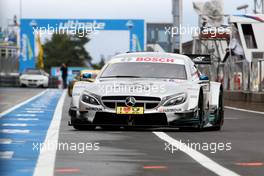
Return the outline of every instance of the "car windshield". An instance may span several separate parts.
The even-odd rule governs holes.
[[[24,73],[26,74],[31,75],[42,75],[41,71],[39,70],[28,70]]]
[[[176,64],[156,63],[141,63],[131,62],[127,62],[125,63],[115,63],[108,65],[101,75],[101,78],[109,78],[122,77],[127,78],[125,77],[134,78],[158,78],[175,79],[179,79],[186,80],[187,78],[185,67],[184,65]]]

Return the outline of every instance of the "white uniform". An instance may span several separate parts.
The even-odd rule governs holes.
[[[235,38],[232,38],[230,42],[229,47],[236,55],[244,55],[244,52],[242,47],[238,40],[234,37]]]

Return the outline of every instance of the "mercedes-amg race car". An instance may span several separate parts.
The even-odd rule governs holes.
[[[196,67],[195,62],[199,64],[203,63],[203,57],[196,57],[193,61],[189,57],[184,55],[165,53],[143,52],[141,53],[128,53],[115,56],[105,65],[93,83],[81,82],[76,82],[73,89],[71,104],[69,111],[71,118],[69,122],[75,129],[91,129],[97,126],[106,127],[159,127],[188,128],[192,127],[198,131],[206,127],[216,130],[220,130],[223,124],[224,119],[223,102],[223,91],[221,83],[209,81],[207,76],[202,75]]]

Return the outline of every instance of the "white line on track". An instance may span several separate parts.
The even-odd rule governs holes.
[[[1,138],[0,139],[0,144],[11,144],[12,142],[12,140],[11,139]]]
[[[0,129],[0,133],[16,134],[25,134],[30,133],[30,130],[25,130],[11,129],[2,129],[1,131]]]
[[[30,111],[41,111],[43,109],[41,108],[25,108],[25,110]]]
[[[264,116],[264,112],[251,110],[244,109],[238,108],[227,106],[225,106],[225,108],[233,110],[241,111],[246,112],[259,114],[263,114]]]
[[[3,159],[11,159],[14,153],[13,151],[3,151],[5,152],[0,152],[0,158]]]
[[[13,120],[26,121],[36,121],[40,119],[37,118],[17,118]]]
[[[17,108],[18,108],[23,105],[39,97],[48,91],[48,89],[45,90],[34,96],[16,105],[11,108],[0,113],[0,118],[12,111],[16,109]]]
[[[188,155],[203,166],[216,174],[220,176],[239,176],[238,174],[222,166],[206,156],[199,152],[189,147],[185,144],[167,135],[166,133],[162,132],[152,132],[161,139],[167,142],[173,146],[174,146],[180,150]]]
[[[34,110],[29,110],[31,111],[28,110],[25,112],[30,113],[44,113],[44,111],[40,110],[42,111],[38,110],[40,111]]]
[[[15,126],[24,127],[28,126],[28,124],[22,123],[3,123],[2,126],[13,126],[14,127]]]
[[[35,117],[37,115],[35,114],[17,114],[14,116],[21,117]]]
[[[34,176],[51,176],[54,174],[54,170],[56,154],[56,147],[52,147],[49,151],[41,150],[40,153],[34,172]],[[58,142],[59,132],[60,125],[62,114],[62,110],[64,102],[64,100],[66,96],[66,90],[64,90],[61,97],[60,98],[55,110],[53,117],[44,142],[44,146],[52,143],[53,146],[57,146]]]

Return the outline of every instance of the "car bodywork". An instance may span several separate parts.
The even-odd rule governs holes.
[[[172,127],[180,128],[187,127],[193,127],[197,129],[201,129],[205,127],[211,127],[220,130],[224,119],[223,114],[222,91],[222,87],[220,83],[214,82],[207,80],[200,80],[200,73],[195,66],[194,62],[189,57],[182,55],[165,53],[143,52],[141,53],[131,53],[118,55],[111,59],[104,67],[93,83],[81,82],[76,82],[73,89],[71,104],[69,111],[71,118],[68,125],[72,125],[77,129],[81,129],[86,125],[91,127],[98,126],[129,126]],[[186,74],[186,79],[177,79],[162,77],[157,78],[127,77],[112,77],[105,78],[102,76],[109,66],[118,63],[128,64],[135,63],[145,64],[149,63],[170,64],[176,64],[181,65],[185,68]],[[166,73],[166,69],[162,72]]]
[[[19,80],[20,86],[32,87],[42,87],[47,88],[49,84],[49,74],[42,70],[34,69],[29,69],[19,77]]]

